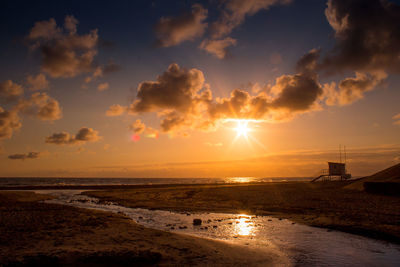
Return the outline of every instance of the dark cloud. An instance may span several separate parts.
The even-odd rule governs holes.
[[[321,85],[318,83],[316,75],[311,75],[303,73],[293,75],[283,75],[276,79],[276,84],[271,88],[271,92],[278,96],[271,102],[271,107],[279,109],[283,108],[291,112],[302,111],[306,111],[310,110],[317,99],[322,95],[323,91]]]
[[[63,28],[58,27],[54,19],[46,21],[36,22],[34,26],[30,31],[27,39],[32,42],[32,49],[40,49],[42,57],[42,70],[47,73],[52,77],[73,77],[79,74],[92,71],[93,67],[93,60],[97,52],[98,36],[97,29],[91,31],[90,33],[81,35],[77,34],[77,27],[78,21],[72,16],[66,16]]]
[[[28,152],[30,153],[22,154],[13,154],[8,156],[9,159],[16,160],[34,159],[40,158],[39,157],[41,153],[39,152]]]
[[[4,110],[4,109],[0,107],[0,139],[11,138],[14,132],[15,131],[19,129],[22,125],[20,121],[20,119],[17,112],[13,110],[11,111]]]
[[[162,17],[155,27],[155,32],[157,37],[157,41],[160,46],[167,47],[176,45],[182,42],[192,40],[203,35],[207,25],[204,21],[207,17],[207,10],[203,8],[200,4],[194,4],[191,11],[176,17]]]
[[[312,73],[316,70],[318,62],[320,55],[320,49],[313,49],[311,50],[300,58],[297,63],[296,66],[297,71],[303,73]]]
[[[198,93],[204,86],[204,75],[200,70],[196,69],[185,70],[174,63],[169,66],[167,70],[161,75],[157,77],[157,81],[146,81],[139,84],[138,88],[137,99],[130,107],[130,111],[135,113],[156,111],[162,109],[174,109],[181,112],[186,112],[191,109],[194,109],[200,97]]]
[[[212,119],[229,118],[242,118],[247,116],[246,110],[248,106],[251,97],[248,92],[238,89],[234,89],[231,93],[229,98],[217,99],[215,103],[211,103],[208,110],[210,115]]]
[[[19,99],[19,98],[23,93],[24,91],[21,85],[17,84],[10,80],[3,81],[5,82],[0,83],[0,103],[4,103],[5,104],[13,102]]]
[[[400,5],[384,0],[329,0],[325,13],[329,23],[335,31],[337,43],[334,49],[323,59],[321,67],[331,72],[342,72],[343,70],[362,71],[385,71],[395,73],[400,73]]]
[[[83,144],[87,142],[96,142],[100,140],[102,138],[98,135],[98,131],[91,129],[93,128],[81,127],[76,135],[72,135],[66,132],[54,133],[53,135],[46,137],[45,142],[47,143],[59,145],[68,145]]]
[[[108,62],[104,67],[103,65],[103,73],[104,75],[116,72],[121,70],[121,66],[112,61]]]
[[[165,115],[161,122],[161,128],[163,132],[170,132],[176,129],[178,129],[182,127],[185,123],[187,123],[187,117],[177,112],[173,111],[174,112],[170,112]]]

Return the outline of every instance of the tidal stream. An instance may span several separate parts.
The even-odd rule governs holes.
[[[168,211],[131,208],[123,207],[111,202],[101,203],[98,199],[79,194],[83,191],[73,190],[57,190],[53,191],[34,191],[38,193],[50,194],[58,198],[44,202],[61,204],[84,208],[93,209],[124,214],[139,224],[149,228],[191,235],[198,237],[224,241],[235,244],[263,250],[267,253],[273,253],[285,258],[282,262],[288,262],[288,265],[317,266],[400,266],[400,249],[399,245],[355,235],[321,228],[312,227],[295,223],[289,220],[265,216],[258,216],[242,214],[208,213],[181,213]],[[201,225],[193,225],[193,219],[202,219]]]

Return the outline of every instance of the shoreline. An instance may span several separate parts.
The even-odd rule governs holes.
[[[254,185],[260,185],[274,183],[303,183],[303,181],[280,181],[278,182],[261,182],[239,183],[211,183],[195,184],[191,183],[185,184],[184,183],[180,184],[133,184],[104,185],[34,185],[12,186],[0,186],[0,191],[40,190],[96,190],[119,189],[134,189],[157,188],[185,187],[192,186],[208,186],[212,185],[221,186],[231,186]]]
[[[123,215],[62,205],[36,202],[52,197],[31,192],[10,192],[0,192],[0,229],[2,233],[0,237],[0,266],[26,265],[65,266],[130,266],[134,265],[145,266],[156,266],[187,265],[202,266],[206,265],[251,266],[258,266],[286,264],[285,258],[276,251],[259,250],[232,244],[227,242],[205,239],[147,228],[134,222],[130,218]]]
[[[294,222],[311,226],[330,229],[390,242],[400,244],[400,198],[391,196],[374,195],[361,191],[343,189],[349,182],[310,183],[304,182],[279,182],[277,183],[218,185],[179,185],[137,188],[133,189],[117,189],[81,192],[82,194],[100,199],[100,201],[110,201],[126,207],[166,210],[181,212],[213,212],[238,214],[242,213],[288,219]]]

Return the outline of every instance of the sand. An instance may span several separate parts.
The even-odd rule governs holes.
[[[31,192],[3,192],[0,195],[0,266],[18,266],[22,265],[39,266],[157,266],[171,265],[180,266],[186,265],[203,266],[261,266],[278,264],[276,255],[226,243],[165,232],[146,228],[135,223],[127,217],[122,215],[83,209],[67,206],[42,203],[36,201],[50,198],[49,196],[35,194]]]
[[[315,183],[305,182],[281,182],[279,183],[251,184],[221,185],[198,185],[145,187],[125,190],[121,189],[94,191],[85,192],[86,195],[96,197],[104,201],[112,201],[127,207],[157,209],[194,212],[199,211],[254,214],[259,215],[270,215],[281,218],[286,218],[296,222],[319,227],[324,227],[389,241],[400,243],[400,197],[371,194],[361,191],[343,189],[351,182],[319,182]]]

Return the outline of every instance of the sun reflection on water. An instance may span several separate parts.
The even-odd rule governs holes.
[[[254,226],[253,222],[251,221],[251,217],[246,215],[240,215],[236,221],[235,230],[235,234],[241,236],[248,236],[253,234]]]
[[[255,177],[228,177],[230,178],[226,178],[226,182],[229,183],[247,183],[252,182],[256,180]]]

